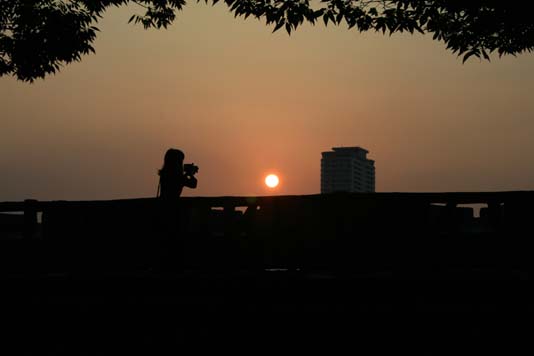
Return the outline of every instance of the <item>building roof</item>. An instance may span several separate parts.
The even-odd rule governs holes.
[[[355,147],[334,147],[331,149],[335,152],[360,152],[362,151],[366,153],[369,153],[369,151],[363,148],[358,146],[353,146]]]

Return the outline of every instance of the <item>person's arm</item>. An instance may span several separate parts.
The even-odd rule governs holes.
[[[197,187],[197,180],[194,176],[184,175],[184,186],[189,188],[193,188],[193,189]]]

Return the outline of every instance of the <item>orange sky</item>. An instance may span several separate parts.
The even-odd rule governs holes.
[[[528,54],[517,57],[494,58],[491,63],[471,60],[466,64],[428,36],[360,34],[342,27],[306,26],[290,36],[281,31],[271,35],[271,29],[254,19],[234,19],[224,5],[211,6],[189,3],[169,31],[146,30],[126,24],[132,9],[113,10],[104,15],[96,45],[97,54],[84,57],[82,62],[67,66],[58,74],[30,85],[8,77],[0,78],[1,129],[0,134],[0,200],[104,199],[154,196],[157,189],[157,170],[167,147],[183,148],[187,161],[200,165],[198,189],[186,194],[203,196],[319,193],[321,152],[335,146],[363,146],[376,161],[377,191],[474,191],[534,189],[534,57]],[[262,183],[266,173],[278,172],[282,181],[278,190],[268,191]]]

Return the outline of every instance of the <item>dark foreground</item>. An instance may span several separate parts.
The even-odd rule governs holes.
[[[191,198],[170,202],[148,199],[95,202],[22,202],[0,203],[0,355],[63,355],[140,354],[153,355],[220,353],[323,354],[479,354],[497,350],[507,354],[530,353],[530,340],[534,330],[533,251],[533,192],[504,192],[500,193],[358,194],[339,194],[320,196]],[[478,217],[474,214],[475,203],[482,208]]]
[[[2,348],[10,352],[1,354],[44,354],[87,355],[141,353],[151,355],[210,352],[275,353],[300,353],[314,351],[329,354],[364,352],[368,354],[401,353],[433,354],[444,352],[465,353],[500,348],[509,352],[529,345],[533,329],[532,315],[534,296],[527,274],[516,271],[461,271],[435,272],[432,277],[406,272],[402,274],[381,273],[373,275],[349,276],[305,273],[301,271],[268,271],[260,273],[203,274],[196,272],[185,272],[174,277],[98,278],[71,278],[64,276],[50,276],[46,278],[5,278],[2,282]]]

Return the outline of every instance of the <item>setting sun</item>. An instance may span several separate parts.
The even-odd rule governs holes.
[[[277,187],[279,183],[279,179],[277,175],[271,174],[269,174],[265,179],[265,183],[269,188],[273,188]]]

